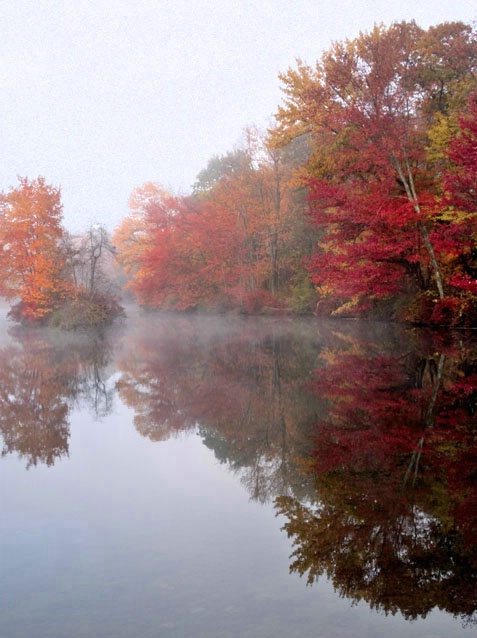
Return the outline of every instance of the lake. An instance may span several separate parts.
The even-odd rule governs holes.
[[[258,318],[157,315],[133,311],[124,324],[101,335],[72,335],[0,325],[0,487],[0,637],[5,638],[127,638],[210,638],[397,637],[446,638],[476,636],[477,546],[477,339],[465,333],[440,333],[383,324],[279,317]]]

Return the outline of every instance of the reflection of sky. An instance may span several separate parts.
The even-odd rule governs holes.
[[[424,622],[405,623],[398,617],[387,618],[369,611],[364,603],[351,608],[346,600],[337,599],[325,581],[309,589],[303,580],[288,574],[290,546],[271,507],[252,502],[238,480],[229,474],[195,434],[156,443],[140,436],[132,425],[133,412],[116,401],[116,412],[99,422],[80,410],[71,414],[70,457],[58,460],[52,469],[42,465],[27,470],[13,456],[0,460],[0,533],[0,625],[2,638],[78,638],[82,636],[128,638],[132,636],[217,637],[261,636],[279,638],[322,636],[472,636],[447,616],[432,615]]]

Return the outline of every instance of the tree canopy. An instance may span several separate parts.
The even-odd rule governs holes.
[[[468,249],[468,240],[455,234],[452,245],[448,240],[453,221],[442,217],[449,204],[443,197],[442,163],[438,166],[431,160],[432,140],[437,141],[436,128],[448,130],[466,105],[468,97],[476,88],[477,40],[472,28],[462,23],[446,23],[425,31],[412,22],[400,22],[387,28],[381,25],[353,40],[335,43],[313,68],[302,63],[281,76],[286,98],[277,115],[278,125],[272,134],[278,146],[304,133],[310,134],[313,153],[302,172],[302,182],[309,188],[312,222],[324,231],[310,262],[311,277],[323,296],[331,296],[345,308],[363,309],[384,298],[410,296],[419,299],[444,299],[450,292],[452,274],[445,269],[449,252],[457,254]],[[445,168],[449,167],[450,154],[445,154]]]
[[[421,322],[471,324],[475,316],[474,216],[477,210],[474,191],[477,70],[477,35],[472,27],[461,22],[443,23],[425,30],[412,21],[377,26],[353,39],[334,43],[312,67],[301,61],[280,76],[285,97],[276,114],[276,123],[265,135],[248,128],[241,146],[221,156],[215,155],[198,175],[191,195],[178,197],[162,192],[159,203],[146,196],[116,232],[122,263],[131,276],[129,286],[140,303],[154,307],[228,309],[252,312],[268,310],[311,311],[318,298],[317,313],[369,314]]]

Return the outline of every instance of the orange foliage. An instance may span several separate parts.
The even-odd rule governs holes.
[[[44,178],[40,178],[30,181],[26,178],[19,178],[19,185],[8,193],[0,195],[0,269],[2,276],[0,283],[0,294],[8,300],[19,299],[20,303],[17,309],[18,318],[30,321],[41,321],[53,310],[65,291],[65,284],[63,276],[64,260],[59,244],[64,232],[61,225],[62,217],[62,208],[59,190],[46,184]]]
[[[277,297],[285,285],[290,285],[291,259],[301,260],[302,255],[289,249],[291,236],[300,225],[295,219],[301,214],[291,196],[291,163],[284,160],[284,151],[269,148],[255,133],[249,131],[246,149],[213,160],[211,167],[201,174],[202,180],[191,197],[175,197],[166,193],[157,185],[149,183],[134,192],[130,200],[131,213],[115,232],[114,242],[118,249],[118,259],[130,279],[128,285],[140,303],[153,307],[183,309],[202,307],[217,309],[238,308],[247,312],[259,310],[262,305],[280,306]]]

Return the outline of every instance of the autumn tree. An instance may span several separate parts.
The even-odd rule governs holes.
[[[436,196],[441,192],[440,173],[431,171],[427,156],[428,134],[440,117],[446,117],[462,103],[462,97],[474,87],[477,67],[477,41],[472,28],[462,23],[447,23],[425,31],[412,22],[401,22],[388,27],[379,26],[355,39],[335,43],[313,68],[299,62],[297,68],[281,75],[286,99],[277,114],[277,127],[272,134],[276,144],[284,144],[301,135],[311,137],[313,153],[303,173],[303,182],[309,189],[313,223],[323,230],[323,236],[309,264],[312,279],[324,297],[331,296],[341,300],[345,308],[363,308],[382,298],[423,293],[443,299],[447,293],[442,265],[435,245],[444,230],[436,208]]]
[[[442,240],[442,252],[445,257],[446,266],[450,288],[450,295],[445,304],[438,306],[435,311],[439,318],[445,319],[453,324],[474,326],[477,316],[477,236],[476,232],[477,204],[476,184],[477,180],[477,93],[473,92],[465,108],[460,114],[457,131],[448,141],[443,151],[451,163],[444,172],[444,193],[441,199],[444,208],[440,218],[446,227],[446,233]]]
[[[268,138],[255,128],[245,129],[243,143],[235,152],[211,159],[207,168],[199,174],[195,192],[210,215],[218,216],[215,226],[232,229],[235,242],[225,246],[222,239],[220,243],[223,249],[220,257],[235,265],[224,283],[235,302],[251,309],[259,309],[264,304],[290,304],[296,277],[301,267],[304,244],[301,240],[303,199],[292,178],[295,166],[306,157],[305,149],[295,142],[286,148],[279,148],[272,144]]]
[[[113,243],[116,248],[118,261],[124,271],[127,278],[126,288],[132,291],[139,303],[154,306],[156,302],[152,301],[152,288],[154,284],[154,273],[146,263],[155,247],[157,242],[165,239],[168,224],[172,219],[174,208],[172,197],[157,183],[149,182],[140,187],[136,188],[129,200],[130,213],[116,229],[113,235]]]
[[[252,309],[258,299],[263,282],[268,278],[269,266],[261,213],[263,206],[261,196],[257,160],[253,152],[250,134],[246,143],[233,154],[229,154],[223,158],[223,173],[219,176],[201,199],[209,217],[216,219],[216,230],[223,229],[218,237],[217,248],[217,258],[225,263],[233,264],[233,268],[225,275],[224,286],[228,294],[235,304]]]
[[[215,296],[216,270],[217,262],[210,259],[216,227],[208,225],[208,218],[198,203],[189,198],[165,194],[163,198],[147,205],[142,221],[144,225],[140,241],[142,245],[139,263],[130,286],[140,303],[150,307],[185,310],[213,304]]]
[[[93,228],[83,240],[73,240],[62,227],[62,208],[60,190],[46,184],[43,176],[31,181],[27,178],[20,178],[18,187],[0,195],[0,266],[3,276],[0,286],[0,295],[10,301],[17,301],[10,312],[10,317],[21,322],[34,323],[51,323],[62,328],[95,327],[105,324],[122,314],[122,309],[113,293],[106,291],[101,271],[105,253],[112,250],[106,231],[100,226]]]
[[[145,275],[142,269],[143,260],[146,254],[151,247],[152,235],[156,225],[152,211],[152,207],[159,208],[164,205],[169,195],[160,185],[154,182],[147,182],[133,191],[129,199],[129,215],[123,219],[121,223],[115,230],[112,240],[113,244],[117,249],[117,258],[125,273],[128,281],[127,286],[133,289],[135,284],[141,280]]]
[[[157,185],[147,184],[134,192],[131,201],[131,213],[121,224],[114,234],[114,242],[118,249],[118,259],[129,277],[128,286],[140,304],[153,307],[185,309],[226,304],[232,275],[238,271],[238,254],[241,249],[241,235],[236,232],[236,222],[233,215],[225,215],[222,206],[211,206],[209,200],[201,197],[178,197],[168,193]]]
[[[42,176],[35,180],[20,177],[18,186],[0,195],[0,267],[2,274],[0,285],[0,294],[10,301],[20,299],[11,314],[16,318],[32,322],[43,321],[60,303],[66,291],[64,276],[64,256],[60,248],[60,242],[63,236],[62,217],[62,207],[59,190],[47,184]]]
[[[131,197],[130,214],[115,231],[114,242],[118,249],[118,259],[129,278],[128,287],[141,304],[159,308],[224,310],[236,308],[246,312],[257,312],[267,305],[273,313],[290,302],[297,272],[302,273],[302,251],[293,241],[300,235],[310,237],[304,232],[302,210],[304,204],[302,193],[292,184],[292,172],[300,157],[299,143],[286,149],[276,148],[256,129],[247,129],[241,147],[222,156],[214,156],[199,174],[191,196],[180,197],[167,193],[156,184],[149,183],[136,190]],[[300,300],[296,300],[302,309],[307,303],[306,294]]]
[[[308,252],[299,234],[302,229],[304,197],[294,178],[294,170],[307,159],[307,149],[298,138],[282,148],[275,145],[270,138],[253,129],[246,129],[246,140],[254,170],[250,184],[258,204],[257,214],[260,225],[261,241],[268,259],[268,276],[265,285],[272,295],[281,295],[285,300],[289,296],[293,278],[300,267],[300,263]]]

